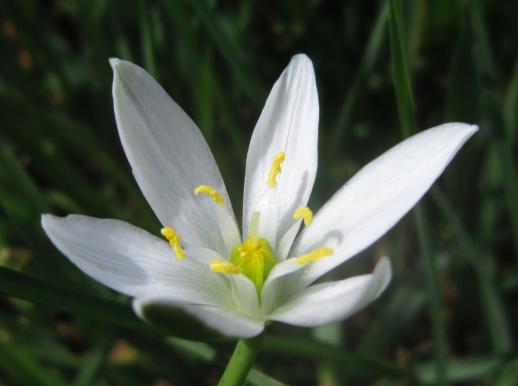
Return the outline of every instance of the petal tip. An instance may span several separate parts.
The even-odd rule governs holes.
[[[375,267],[375,272],[382,272],[388,275],[388,276],[392,276],[392,265],[390,259],[386,256],[382,256],[378,261]]]
[[[289,66],[300,66],[303,68],[312,69],[313,67],[312,61],[306,54],[302,53],[298,53],[293,56],[292,57],[290,61]]]
[[[110,65],[111,66],[114,71],[118,65],[122,61],[118,58],[112,57],[108,59],[110,60],[109,61]]]
[[[374,277],[378,278],[378,282],[379,284],[377,289],[375,292],[375,298],[379,297],[386,288],[392,279],[393,273],[392,265],[390,259],[386,256],[382,256],[379,260],[376,265],[373,272]]]
[[[143,312],[143,307],[145,303],[144,300],[144,298],[140,297],[136,297],[131,301],[132,308],[135,314],[140,318],[144,320],[145,318]]]
[[[470,138],[479,130],[479,126],[475,124],[471,124],[460,122],[453,122],[450,124],[454,125],[460,138],[462,138],[462,144],[464,143]]]
[[[476,132],[479,130],[479,126],[475,124],[471,124],[473,125],[470,125],[470,133],[474,134]]]
[[[443,126],[447,127],[452,130],[456,130],[459,132],[461,132],[469,137],[479,130],[479,126],[475,124],[466,123],[462,122],[448,122],[450,123],[445,123]]]
[[[293,61],[307,62],[311,62],[311,59],[304,53],[298,53],[294,55],[293,55],[291,59]]]
[[[42,213],[44,214],[41,214],[40,222],[42,227],[46,232],[49,226],[50,226],[58,220],[60,219],[60,217],[50,214],[46,213]]]
[[[115,76],[120,77],[123,79],[125,74],[132,75],[138,73],[141,68],[137,65],[129,61],[128,61],[114,57],[110,57],[109,60],[110,65]]]

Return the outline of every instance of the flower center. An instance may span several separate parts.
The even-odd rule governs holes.
[[[265,280],[269,273],[276,263],[276,260],[267,239],[259,239],[253,236],[249,236],[243,243],[236,246],[231,253],[231,260],[234,265],[239,268],[240,272],[254,283],[259,294],[260,294]]]
[[[273,267],[278,263],[267,239],[258,237],[260,212],[253,212],[251,219],[249,234],[244,242],[235,246],[231,252],[230,260],[215,260],[210,263],[210,269],[215,272],[233,275],[242,274],[252,281],[256,288],[259,298],[265,281]],[[295,262],[299,265],[307,265],[334,254],[333,248],[321,247],[296,258]],[[178,259],[185,259],[185,253],[180,243],[180,237],[171,226],[162,227],[161,233],[168,241]],[[269,174],[267,184],[272,188],[277,187],[277,178],[281,171],[281,166],[287,156],[281,151],[275,155]],[[225,202],[223,196],[213,187],[206,185],[199,185],[194,190],[195,195],[205,194],[219,206],[223,206]],[[293,220],[302,219],[307,227],[312,221],[314,213],[307,207],[298,207],[293,214]]]

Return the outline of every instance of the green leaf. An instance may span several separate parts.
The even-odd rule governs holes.
[[[18,383],[23,385],[40,386],[67,386],[63,379],[57,374],[49,371],[43,367],[28,353],[18,348],[13,344],[6,342],[0,342],[0,367],[14,380]]]
[[[455,383],[476,380],[476,384],[481,384],[481,378],[489,376],[497,370],[503,363],[503,359],[499,358],[468,358],[470,359],[451,361],[449,364],[446,377],[449,382]],[[415,367],[418,380],[424,384],[436,385],[438,381],[438,377],[435,368],[434,364],[422,364]]]
[[[447,340],[445,323],[442,314],[442,302],[437,275],[429,223],[425,209],[423,205],[417,205],[414,210],[418,240],[424,266],[425,277],[430,301],[430,314],[432,322],[435,347],[435,361],[437,372],[437,385],[446,385],[445,374],[447,370]],[[409,67],[408,63],[407,46],[403,21],[401,0],[390,0],[390,16],[389,23],[391,47],[391,59],[395,90],[400,121],[403,137],[408,137],[416,132],[415,116]]]
[[[295,359],[302,359],[321,362],[335,363],[352,369],[349,374],[353,379],[371,380],[380,376],[405,378],[409,376],[403,369],[388,361],[371,356],[351,353],[346,351],[341,348],[301,338],[284,337],[280,336],[266,335],[263,344],[263,350],[271,355],[275,354],[283,356],[287,355]]]
[[[223,27],[217,14],[208,8],[205,1],[193,1],[192,5],[196,11],[199,18],[205,27],[210,38],[212,39],[224,58],[228,63],[231,69],[232,74],[243,91],[252,103],[257,110],[262,106],[265,93],[261,85],[256,81],[252,66],[248,66],[242,49]]]
[[[482,317],[486,319],[490,335],[495,352],[508,350],[511,348],[512,336],[510,327],[505,312],[505,307],[497,288],[493,263],[496,258],[487,251],[481,250],[469,234],[463,225],[454,207],[450,202],[445,194],[439,189],[435,188],[432,193],[435,202],[448,224],[460,246],[463,250],[463,254],[467,259],[476,273],[482,306]]]
[[[371,322],[368,331],[362,338],[357,351],[361,353],[375,352],[389,346],[394,343],[399,336],[416,320],[426,303],[426,295],[424,290],[417,288],[417,285],[408,285],[400,284],[399,288],[393,288],[390,294],[384,295],[388,298],[382,306],[381,310]],[[417,274],[413,277],[417,278],[421,275]]]
[[[506,364],[498,378],[497,382],[496,380],[495,386],[513,386],[517,384],[518,380],[518,359],[513,359],[510,363]]]
[[[10,269],[0,267],[0,294],[5,296],[23,299],[38,304],[40,304],[67,311],[74,315],[79,315],[109,325],[127,328],[143,330],[150,330],[147,326],[138,319],[127,304],[120,302],[101,298],[85,294],[69,288],[63,288],[59,286]]]
[[[447,88],[446,117],[448,121],[478,122],[478,101],[480,89],[476,72],[473,62],[473,42],[472,29],[464,16],[460,20],[460,29],[449,70]]]
[[[477,65],[478,75],[481,85],[480,106],[483,107],[481,115],[483,119],[487,121],[490,137],[495,150],[501,173],[501,184],[504,190],[506,203],[513,233],[515,255],[518,256],[518,199],[518,173],[512,145],[506,135],[505,125],[502,108],[502,102],[498,92],[498,73],[489,40],[482,10],[482,5],[480,0],[469,1],[469,7],[474,39],[474,61]]]
[[[368,74],[373,70],[374,66],[378,60],[384,46],[383,44],[386,32],[386,26],[388,18],[389,8],[388,0],[385,0],[381,6],[369,36],[365,50],[362,57],[352,84],[346,87],[347,91],[335,122],[333,128],[331,135],[329,154],[333,157],[343,140],[346,132],[351,123],[353,113],[360,95],[364,88],[362,86]]]
[[[401,0],[390,0],[390,12],[389,25],[391,49],[392,70],[401,127],[404,137],[407,137],[416,132],[416,126],[414,118],[414,105],[411,86],[410,75],[408,64],[407,43],[404,31]]]

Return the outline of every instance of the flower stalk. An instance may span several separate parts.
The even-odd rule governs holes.
[[[264,337],[264,333],[250,339],[240,339],[237,344],[231,357],[217,386],[238,386],[243,384],[254,363],[257,356]]]

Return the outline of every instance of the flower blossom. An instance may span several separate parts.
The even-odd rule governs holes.
[[[377,298],[389,283],[392,274],[389,258],[381,257],[371,273],[336,281],[314,284],[317,280],[379,239],[411,209],[443,171],[466,140],[477,131],[477,126],[460,123],[447,123],[421,132],[403,141],[364,167],[334,194],[315,215],[307,205],[316,175],[319,107],[313,66],[307,56],[295,55],[273,87],[253,132],[246,160],[242,228],[240,232],[224,182],[209,147],[195,124],[150,75],[137,65],[118,59],[110,60],[114,72],[113,93],[115,115],[120,139],[138,185],[163,227],[155,236],[123,221],[72,215],[62,218],[47,214],[42,216],[42,226],[56,247],[86,274],[114,290],[133,298],[133,308],[140,318],[156,323],[164,310],[194,319],[208,330],[228,337],[250,337],[260,334],[269,321],[311,327],[341,320],[356,312]]]

